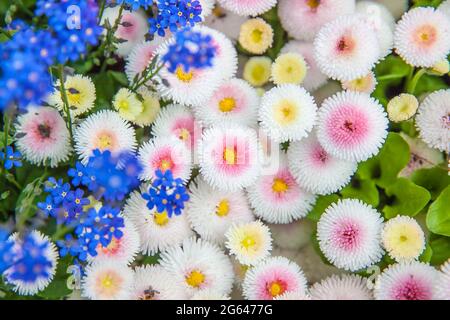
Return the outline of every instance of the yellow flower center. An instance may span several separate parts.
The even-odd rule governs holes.
[[[114,146],[114,140],[111,135],[107,133],[102,133],[104,134],[100,134],[97,139],[97,145],[98,149],[102,150],[109,149]]]
[[[154,216],[154,221],[157,225],[162,226],[166,226],[169,221],[168,215],[166,211],[161,212],[163,213],[155,213]]]
[[[125,111],[129,109],[130,105],[128,101],[126,100],[121,100],[118,104],[120,110],[124,110]]]
[[[163,172],[172,168],[172,161],[169,159],[162,159],[159,166],[159,169]]]
[[[176,75],[179,80],[183,82],[190,82],[193,78],[193,73],[194,72],[190,71],[186,73],[183,69],[183,67],[179,66],[181,67],[177,67],[176,71]]]
[[[284,290],[282,285],[279,282],[275,281],[270,284],[268,290],[269,288],[269,293],[273,296],[271,297],[275,297],[283,293]]]
[[[80,92],[74,93],[69,92],[71,91],[67,91],[67,97],[70,105],[73,106],[79,105],[81,101],[81,94]]]
[[[236,102],[234,98],[229,97],[222,99],[219,103],[219,108],[221,112],[231,112],[236,106]]]
[[[228,200],[224,199],[220,201],[216,209],[216,215],[217,215],[221,217],[227,216],[229,213],[229,204]]]
[[[249,249],[249,248],[254,246],[256,243],[256,242],[254,238],[250,236],[246,236],[241,242],[241,244],[245,249]]]
[[[275,114],[275,120],[281,125],[288,125],[295,121],[297,117],[297,109],[292,103],[285,101],[280,104],[280,106],[276,109]]]
[[[223,159],[228,165],[232,165],[236,164],[237,160],[237,153],[235,149],[233,148],[225,148],[225,149],[223,153]]]
[[[433,44],[436,38],[437,34],[436,30],[433,26],[429,25],[423,25],[417,29],[417,36],[418,42],[420,42],[426,45],[430,45]]]
[[[315,9],[319,6],[321,1],[319,0],[307,0],[307,4],[311,9]]]
[[[204,282],[205,278],[204,274],[197,270],[195,270],[191,272],[190,273],[185,279],[187,284],[193,287],[197,288]]]
[[[252,41],[256,43],[260,43],[262,40],[263,33],[262,31],[258,29],[254,29],[251,33],[251,37]]]
[[[102,286],[107,289],[111,288],[114,282],[112,277],[110,277],[112,276],[108,274],[102,279],[101,283],[102,281]]]
[[[288,186],[284,180],[277,178],[275,178],[272,185],[272,190],[277,193],[282,193],[287,191],[288,190]]]
[[[187,129],[183,128],[179,130],[179,132],[178,136],[180,140],[184,141],[188,140],[190,136],[190,132]]]
[[[404,235],[402,235],[399,237],[401,243],[402,242],[406,242],[408,239],[408,237]]]

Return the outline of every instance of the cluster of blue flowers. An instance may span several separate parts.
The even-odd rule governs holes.
[[[115,2],[120,5],[124,4],[130,7],[132,11],[133,10],[137,10],[140,8],[142,8],[147,9],[148,7],[153,5],[153,0],[116,0]],[[109,2],[112,3],[112,1]]]
[[[156,33],[161,36],[165,36],[167,28],[172,32],[176,32],[179,28],[192,27],[197,23],[201,22],[201,18],[202,8],[200,2],[196,0],[158,0],[157,9],[158,14],[153,18],[149,19],[150,27],[150,34],[154,34]]]
[[[191,29],[185,29],[178,31],[175,35],[175,42],[169,46],[167,53],[161,58],[168,66],[169,72],[174,72],[178,67],[182,66],[185,72],[189,72],[190,68],[200,69],[210,67],[213,65],[213,60],[216,54],[216,47],[215,47],[211,36],[202,34]]]
[[[0,154],[0,160],[2,161],[4,169],[8,170],[12,169],[14,167],[21,167],[22,165],[22,161],[21,163],[22,156],[20,152],[18,151],[14,151],[13,147],[11,146],[6,146],[5,151],[1,151]]]
[[[156,177],[149,188],[148,193],[145,193],[141,196],[147,201],[147,206],[151,211],[154,207],[158,213],[167,212],[168,216],[172,217],[173,214],[177,215],[181,215],[185,203],[190,199],[182,180],[178,178],[174,179],[171,171],[167,169],[164,173],[158,169],[156,172]]]

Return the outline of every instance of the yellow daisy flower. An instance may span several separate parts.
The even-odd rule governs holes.
[[[117,93],[114,98],[113,103],[114,108],[117,110],[122,118],[129,121],[136,121],[137,117],[143,110],[143,103],[139,100],[138,96],[127,88],[121,88]]]
[[[239,40],[240,45],[246,50],[254,54],[263,54],[266,50],[272,46],[274,36],[272,27],[266,22],[260,18],[253,18],[255,19],[250,19],[241,25]]]
[[[307,65],[303,56],[297,53],[287,53],[279,56],[275,61],[272,66],[272,78],[274,83],[278,85],[281,84],[301,84],[304,80],[307,74]]]
[[[414,95],[408,94],[402,94],[389,101],[387,108],[388,115],[390,120],[394,122],[399,122],[407,120],[411,118],[416,112],[418,108],[419,104],[418,100]]]
[[[244,67],[243,78],[247,81],[252,85],[256,87],[262,86],[266,84],[270,79],[272,62],[270,58],[266,57],[253,57],[249,59]]]

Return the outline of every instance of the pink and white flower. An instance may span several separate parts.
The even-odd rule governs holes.
[[[277,0],[218,0],[219,4],[223,7],[239,15],[244,16],[256,16],[261,14],[269,10],[276,5]]]

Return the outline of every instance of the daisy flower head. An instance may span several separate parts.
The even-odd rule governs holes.
[[[87,163],[94,150],[97,149],[101,151],[109,150],[114,157],[124,153],[133,153],[136,148],[136,138],[134,128],[116,112],[108,110],[103,110],[88,116],[80,125],[75,128],[74,133],[75,149],[79,155],[83,164]]]
[[[12,286],[12,289],[20,295],[34,295],[43,290],[50,284],[53,279],[56,272],[58,258],[58,253],[56,247],[49,237],[36,230],[34,230],[22,237],[17,233],[12,234],[7,241],[12,241],[12,251],[15,258],[11,267],[5,270],[3,274],[6,283]]]
[[[209,100],[203,105],[194,107],[194,111],[198,118],[205,126],[212,126],[220,123],[237,124],[245,126],[256,127],[257,110],[259,105],[260,99],[255,89],[249,85],[245,80],[234,78],[225,82],[217,89]]]
[[[242,224],[233,224],[225,234],[226,240],[225,244],[231,254],[235,255],[241,265],[256,265],[268,257],[272,248],[272,241],[270,229],[260,221],[254,221]]]
[[[244,16],[256,16],[264,13],[272,8],[276,5],[277,1],[275,0],[244,0],[246,1],[238,0],[218,0],[219,4],[226,9],[231,11],[239,15]]]
[[[143,105],[136,94],[126,88],[121,88],[114,97],[113,102],[113,106],[122,118],[129,121],[133,121],[137,119],[138,116],[142,113],[143,109]]]
[[[441,266],[434,290],[436,299],[443,300],[450,300],[450,260],[448,260]]]
[[[189,150],[193,150],[201,136],[202,130],[201,125],[196,120],[190,109],[184,106],[170,104],[160,111],[156,119],[152,128],[152,134],[157,138],[172,137],[181,141]]]
[[[425,238],[424,233],[416,220],[408,216],[397,216],[389,220],[385,224],[381,235],[383,244],[390,257],[399,262],[416,259],[418,258],[425,248]]]
[[[249,128],[236,125],[228,125],[226,126],[219,126],[208,129],[204,132],[199,147],[199,157],[200,171],[206,182],[216,189],[223,191],[236,191],[246,187],[254,183],[259,175],[261,170],[261,151],[255,130]]]
[[[190,198],[186,205],[185,213],[192,227],[199,235],[202,239],[221,244],[225,241],[225,233],[232,224],[246,223],[254,220],[254,218],[246,197],[242,190],[231,192],[218,191],[214,189],[202,179],[197,179],[195,183],[191,184],[190,189]]]
[[[84,113],[93,108],[96,98],[96,89],[94,84],[90,78],[86,76],[76,74],[72,76],[67,76],[64,82],[64,86],[66,90],[67,99],[70,107],[70,112],[72,117],[75,117]],[[49,104],[54,105],[60,110],[63,110],[64,106],[59,88],[61,84],[59,80],[55,83],[55,91],[48,99]]]
[[[285,224],[301,218],[305,217],[312,208],[315,202],[316,197],[312,194],[301,189],[288,168],[286,155],[282,154],[278,170],[269,173],[263,172],[256,182],[247,188],[247,192],[248,198],[256,216],[270,223],[280,223]]]
[[[24,158],[33,164],[40,165],[48,162],[51,167],[56,167],[59,163],[67,160],[72,151],[70,144],[70,135],[64,120],[56,109],[49,107],[39,107],[29,106],[28,112],[19,116],[16,126],[16,146]]]
[[[373,300],[373,295],[367,284],[368,279],[362,277],[358,275],[352,275],[343,274],[341,275],[333,275],[323,280],[319,283],[315,283],[310,290],[310,293],[312,300]]]
[[[285,84],[295,84],[299,85],[303,82],[307,74],[307,65],[305,60],[301,54],[295,53],[284,53],[279,56],[275,61],[272,66],[272,77],[273,81],[276,85]]]
[[[185,291],[177,287],[175,279],[169,272],[159,265],[145,265],[135,268],[134,280],[131,297],[132,300],[183,300],[187,298]]]
[[[198,0],[200,4],[201,10],[201,17],[204,22],[205,18],[209,17],[213,11],[213,10],[215,6],[215,0]]]
[[[439,10],[445,14],[450,18],[450,0],[445,0],[439,5],[438,10]]]
[[[288,291],[274,298],[274,300],[311,300],[311,298],[306,293],[299,291]]]
[[[350,182],[351,178],[357,169],[357,163],[353,161],[342,160],[326,152],[319,142],[315,132],[314,132],[301,141],[292,143],[289,148],[287,153],[288,157],[288,162],[290,171],[300,186],[312,193],[321,195],[330,194],[339,191]]]
[[[251,57],[246,63],[244,67],[243,74],[243,78],[247,81],[252,85],[256,87],[264,86],[270,79],[272,62],[269,57],[261,56],[257,56],[255,57]]]
[[[398,122],[405,121],[409,119],[414,116],[419,106],[419,102],[415,96],[410,94],[401,94],[395,97],[388,102],[387,109],[388,115],[390,120],[394,122]]]
[[[317,106],[312,96],[303,88],[299,86],[291,84],[285,84],[273,88],[269,91],[265,93],[261,101],[261,106],[259,110],[259,117],[261,127],[274,142],[297,141],[306,137],[312,129],[316,120]]]
[[[445,59],[450,50],[450,22],[448,18],[442,11],[429,7],[419,7],[411,10],[404,14],[398,23],[395,30],[394,40],[396,52],[402,57],[404,61],[413,66],[418,67],[431,67],[438,62]]]
[[[441,151],[449,152],[450,122],[450,105],[448,102],[450,98],[450,89],[445,90],[440,90],[432,93],[428,96],[425,99],[420,105],[415,119],[416,121],[416,125],[419,131],[421,139],[427,143],[431,148],[435,148]]]
[[[194,294],[191,298],[191,300],[230,300],[231,298],[227,295],[216,292],[212,290],[206,289],[204,290],[198,291],[198,292]]]
[[[146,41],[136,45],[126,59],[125,73],[126,73],[129,82],[132,83],[136,76],[142,74],[151,64],[158,48],[163,41],[158,38],[151,41]]]
[[[314,56],[314,48],[313,43],[290,40],[281,50],[281,54],[290,53],[296,53],[302,56],[305,61],[307,66],[307,70],[305,79],[303,80],[302,85],[307,91],[311,92],[316,90],[322,86],[327,82],[327,76],[322,73],[318,67],[315,61]]]
[[[189,298],[200,291],[205,290],[212,290],[220,294],[228,295],[231,291],[234,278],[233,268],[229,259],[221,249],[215,245],[206,241],[199,239],[191,238],[184,241],[182,246],[173,247],[162,253],[160,263],[165,269],[175,277],[177,285],[184,290]]]
[[[138,91],[138,93],[142,99],[141,104],[142,102],[142,111],[137,115],[133,121],[133,123],[141,127],[148,126],[154,122],[161,108],[160,101],[159,103],[159,98],[156,94],[144,87],[141,87]]]
[[[298,40],[312,41],[317,33],[323,25],[343,15],[352,14],[355,9],[355,0],[279,0],[278,13],[283,28],[288,32],[290,36]]]
[[[131,293],[134,277],[133,270],[125,265],[127,264],[120,264],[113,260],[105,259],[106,260],[101,260],[87,266],[85,275],[82,280],[82,295],[93,300],[129,300],[131,297]]]
[[[92,259],[95,263],[101,260],[111,260],[117,263],[122,264],[129,264],[133,262],[140,249],[140,242],[139,235],[136,228],[132,222],[128,219],[124,219],[124,226],[121,230],[123,234],[120,238],[113,237],[108,245],[104,247],[100,242],[96,249],[97,255]]]
[[[261,18],[254,18],[248,20],[244,23],[241,26],[239,38],[239,43],[244,49],[253,54],[262,54],[268,50],[272,46],[274,34],[271,25],[266,22]]]
[[[365,76],[352,80],[348,81],[344,81],[341,83],[344,90],[354,91],[359,92],[370,94],[374,91],[377,85],[377,80],[375,76],[374,72],[371,71]]]
[[[138,159],[143,168],[141,179],[148,182],[156,177],[155,171],[160,170],[163,174],[168,170],[170,170],[175,178],[179,178],[186,182],[189,179],[192,167],[191,154],[185,143],[174,137],[160,137],[144,143],[138,151]]]
[[[379,261],[382,257],[384,252],[381,246],[381,232],[383,225],[383,219],[377,210],[359,200],[353,199],[344,199],[329,206],[319,220],[317,227],[317,236],[321,251],[325,256],[334,266],[350,271],[356,271],[370,266]]]
[[[131,221],[137,229],[140,240],[140,251],[147,255],[152,255],[157,253],[158,251],[165,250],[169,247],[179,245],[183,240],[188,238],[193,235],[192,231],[187,220],[186,215],[173,215],[170,219],[167,212],[158,213],[155,208],[151,210],[147,208],[147,202],[142,196],[142,192],[136,191],[131,194],[124,207],[123,213],[125,217]]]
[[[376,300],[432,300],[436,297],[433,291],[438,279],[439,274],[437,270],[428,264],[416,261],[409,261],[411,262],[399,263],[391,265],[382,272],[378,277],[375,284],[374,293]]]
[[[383,107],[377,100],[364,93],[347,91],[337,93],[324,101],[319,111],[317,135],[320,143],[326,151],[336,157],[350,161],[363,161],[378,153],[384,142],[387,136],[388,120]]]
[[[436,75],[442,76],[450,72],[450,62],[446,59],[439,61],[434,65],[433,66],[431,70],[433,72],[438,74]]]
[[[283,257],[269,257],[253,268],[248,270],[246,273],[243,284],[243,294],[246,299],[251,300],[271,300],[287,292],[293,292],[306,293],[307,286],[307,282],[302,270],[298,265]]]
[[[231,11],[227,10],[220,6],[217,3],[213,10],[211,15],[209,15],[205,21],[205,25],[222,33],[235,43],[239,37],[240,29],[241,25],[246,21],[247,21],[248,17],[239,15]]]
[[[379,43],[375,31],[364,21],[360,15],[352,15],[350,16],[342,16],[328,23],[322,27],[314,41],[315,59],[318,66],[323,73],[333,79],[343,81],[350,81],[367,75],[375,65],[379,59],[381,53]]]

